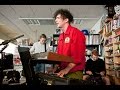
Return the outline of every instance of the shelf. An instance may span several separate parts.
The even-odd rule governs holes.
[[[114,63],[107,63],[109,62],[105,63],[109,65],[114,65]]]
[[[111,43],[107,45],[104,46],[107,47],[113,46],[113,43]]]
[[[118,35],[115,35],[114,38],[115,38],[119,36],[120,36],[120,34]]]
[[[101,35],[99,34],[84,34],[89,36],[90,35]]]
[[[119,72],[120,72],[120,70],[114,70]]]
[[[111,35],[112,35],[112,31],[110,32],[105,34],[106,37],[107,35],[107,37]]]
[[[114,32],[118,32],[120,30],[120,26],[119,28],[115,29]]]
[[[99,34],[102,34],[103,33],[103,29],[99,31]]]
[[[55,47],[59,45],[55,44],[52,46],[56,46]]]
[[[109,76],[111,76],[115,77],[115,75],[106,74]]]
[[[58,42],[58,41],[60,34],[56,34],[58,33],[54,34],[53,35],[53,40],[56,40],[54,41],[53,42],[52,44],[53,48],[53,52],[56,51],[56,48],[58,45],[57,46]],[[57,44],[56,42],[57,41]]]
[[[105,52],[110,52],[110,50],[106,50]],[[111,51],[112,51],[112,50],[111,49]]]
[[[114,19],[110,18],[106,18],[105,21],[105,23],[108,23]]]
[[[116,44],[118,44],[116,45],[120,44],[120,41],[113,43]]]
[[[92,55],[84,55],[90,57]]]
[[[105,69],[111,71],[116,71],[113,69]]]
[[[85,45],[88,46],[99,46],[101,44],[88,44],[90,45]]]
[[[120,57],[120,53],[118,54],[114,54],[115,57]]]
[[[120,65],[120,63],[119,62],[117,62],[113,64],[117,64]]]
[[[116,15],[112,18],[115,20],[119,19],[120,14],[119,16],[118,14],[116,17]]]
[[[113,58],[113,56],[104,56],[107,58]]]
[[[120,77],[115,76],[117,77],[116,78],[120,79]]]
[[[53,34],[53,37],[59,37],[60,34]]]

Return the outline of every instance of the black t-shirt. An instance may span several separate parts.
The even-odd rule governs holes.
[[[88,59],[86,63],[85,72],[89,70],[90,71],[92,71],[93,75],[97,73],[95,72],[100,73],[101,71],[105,71],[105,63],[102,59],[98,58],[98,60],[94,61],[92,59]]]

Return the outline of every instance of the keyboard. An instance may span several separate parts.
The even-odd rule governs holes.
[[[45,80],[52,81],[52,85],[69,85],[69,79],[64,77],[60,77],[55,74],[49,74],[40,72],[36,74],[38,78],[41,78]]]

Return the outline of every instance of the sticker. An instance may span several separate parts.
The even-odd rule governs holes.
[[[70,38],[68,37],[65,38],[65,43],[69,43],[70,42]]]

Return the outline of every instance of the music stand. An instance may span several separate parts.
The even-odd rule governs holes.
[[[34,77],[35,73],[33,72],[34,70],[32,66],[31,65],[30,60],[32,59],[30,54],[29,49],[28,47],[22,47],[18,46],[18,50],[22,64],[24,73],[26,78],[26,81],[27,85],[33,85],[34,83]]]

